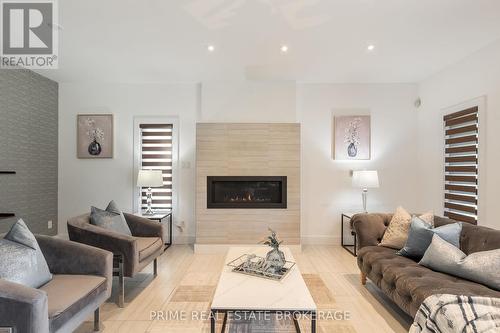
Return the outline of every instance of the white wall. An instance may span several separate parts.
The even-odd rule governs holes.
[[[103,208],[113,198],[124,211],[132,211],[134,182],[133,167],[133,116],[178,116],[180,121],[180,138],[179,161],[191,163],[191,168],[179,169],[179,210],[175,217],[176,224],[185,220],[186,230],[180,235],[173,234],[181,241],[193,241],[194,223],[195,135],[195,123],[197,108],[197,98],[198,86],[194,84],[177,85],[161,84],[95,84],[61,83],[59,87],[59,192],[59,232],[66,234],[66,219],[89,211],[91,204]],[[114,113],[115,151],[113,159],[101,159],[85,160],[76,158],[76,116],[80,113]]]
[[[443,194],[440,185],[443,179],[442,164],[443,135],[442,130],[442,109],[455,105],[480,96],[486,96],[487,101],[485,126],[484,126],[486,142],[480,142],[480,149],[484,162],[480,167],[480,179],[485,180],[480,183],[480,194],[485,193],[479,198],[480,208],[480,217],[485,216],[478,224],[500,228],[500,224],[495,207],[500,196],[500,175],[497,171],[500,160],[500,150],[497,145],[500,140],[500,41],[498,41],[468,57],[459,63],[449,67],[443,71],[420,83],[419,88],[419,93],[422,99],[422,106],[418,111],[419,137],[419,163],[420,175],[419,184],[421,188],[419,207],[432,207],[436,212],[443,213]]]
[[[199,122],[252,122],[256,123],[263,122],[296,122],[296,86],[295,82],[269,82],[244,81],[240,82],[217,82],[203,83],[201,91],[201,112],[199,116]]]
[[[344,211],[358,211],[362,208],[360,191],[351,187],[350,169],[379,169],[381,188],[369,191],[369,210],[392,210],[399,204],[415,211],[417,200],[416,162],[417,114],[413,106],[417,93],[416,86],[408,84],[354,85],[298,84],[290,82],[221,82],[197,84],[108,84],[60,83],[59,212],[60,232],[65,233],[67,218],[89,211],[90,205],[104,206],[113,198],[126,212],[133,209],[133,116],[180,116],[180,162],[191,162],[191,169],[180,169],[179,212],[176,217],[176,223],[184,221],[187,229],[182,233],[177,229],[174,234],[178,242],[193,242],[195,231],[194,216],[195,194],[195,122],[302,122],[302,230],[303,242],[339,243],[340,233],[340,213]],[[343,109],[342,114],[357,113],[359,108],[370,110],[372,118],[372,161],[348,162],[334,161],[331,157],[332,110]],[[115,158],[107,160],[77,160],[76,155],[76,114],[81,113],[95,113],[106,112],[115,114]]]
[[[368,190],[368,211],[393,211],[397,205],[402,205],[410,211],[415,211],[417,199],[417,170],[415,158],[417,150],[416,144],[417,132],[416,124],[417,114],[413,105],[417,90],[416,85],[407,84],[351,85],[317,84],[303,84],[298,87],[298,106],[302,128],[302,227],[303,243],[339,243],[340,229],[340,216],[342,212],[360,212],[362,208],[361,191],[351,187],[350,170],[373,169],[379,171],[380,188]],[[331,158],[332,126],[332,114],[340,115],[364,113],[366,109],[370,111],[372,126],[372,158],[368,161],[336,161]]]

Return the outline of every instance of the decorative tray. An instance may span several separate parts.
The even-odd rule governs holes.
[[[278,272],[274,272],[273,269],[269,269],[266,264],[266,259],[262,257],[251,254],[245,254],[228,263],[226,266],[233,267],[232,271],[237,273],[259,277],[268,279],[276,281],[281,281],[291,270],[295,264],[294,262],[286,261],[284,266]]]

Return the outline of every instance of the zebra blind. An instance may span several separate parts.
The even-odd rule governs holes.
[[[152,209],[156,211],[163,211],[172,209],[172,157],[173,149],[172,138],[173,124],[140,124],[141,140],[141,160],[140,165],[141,169],[152,170],[161,170],[163,177],[163,186],[160,188],[152,188]],[[147,199],[146,194],[147,188],[140,188],[140,206],[143,211],[147,208]]]
[[[478,107],[475,107],[450,114],[444,116],[445,140],[445,172],[444,215],[452,219],[459,221],[477,224],[478,184]]]

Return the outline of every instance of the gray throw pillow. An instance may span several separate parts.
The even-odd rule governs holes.
[[[418,217],[414,216],[412,219],[407,241],[405,245],[397,254],[417,260],[420,260],[431,243],[434,234],[439,235],[444,240],[457,247],[459,247],[460,237],[462,229],[462,223],[454,223],[445,225],[440,227],[434,228],[429,224]]]
[[[111,201],[105,211],[95,207],[91,207],[90,222],[94,225],[123,234],[133,236],[123,214],[114,202],[115,201]]]
[[[427,267],[433,270],[445,273],[472,281],[480,283],[496,290],[500,290],[500,249],[476,252],[467,255],[458,248],[447,242],[438,236],[434,234],[431,244],[419,264]]]
[[[47,263],[35,238],[22,219],[20,219],[12,226],[10,230],[4,238],[0,240],[0,273],[0,278],[34,288],[38,288],[51,280],[52,276],[48,267]]]

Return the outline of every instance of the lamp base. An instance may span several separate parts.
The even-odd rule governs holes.
[[[367,202],[367,189],[363,189],[362,193],[363,209],[364,213],[367,213],[367,208],[366,210]]]

